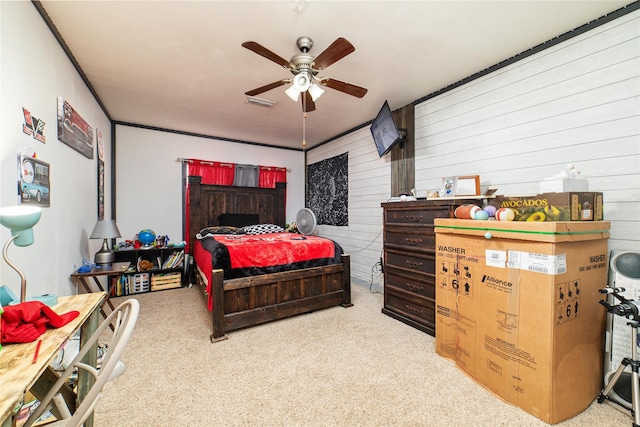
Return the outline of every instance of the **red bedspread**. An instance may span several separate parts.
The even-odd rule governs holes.
[[[273,233],[256,235],[211,235],[196,241],[194,255],[195,261],[199,269],[205,276],[207,280],[207,291],[209,295],[209,310],[212,306],[210,287],[211,283],[211,269],[220,269],[224,270],[224,280],[231,279],[327,265],[341,262],[342,249],[337,243],[329,239],[313,236],[307,236],[291,233]]]
[[[214,237],[216,241],[226,246],[230,256],[231,269],[251,267],[263,267],[287,264],[321,258],[333,258],[335,251],[334,246],[331,241],[313,236],[305,237],[298,234],[284,233],[272,233],[274,234],[230,236],[226,235]]]

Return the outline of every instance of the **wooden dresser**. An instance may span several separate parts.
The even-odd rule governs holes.
[[[398,202],[382,203],[384,214],[384,256],[383,261],[384,283],[384,300],[383,313],[429,334],[435,337],[435,247],[434,218],[453,218],[454,209],[461,204],[470,203],[481,205],[481,201],[472,199],[434,199],[406,202]]]

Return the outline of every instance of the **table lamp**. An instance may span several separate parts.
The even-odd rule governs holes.
[[[34,236],[32,227],[38,222],[41,216],[41,208],[33,206],[13,206],[11,207],[0,208],[0,224],[10,229],[12,237],[8,240],[3,249],[3,257],[6,263],[18,273],[21,279],[21,296],[20,303],[25,302],[26,298],[26,287],[27,283],[25,275],[8,258],[8,248],[12,242],[17,246],[21,247],[28,246],[34,243]]]
[[[102,266],[110,266],[115,260],[115,253],[109,247],[107,239],[111,239],[121,237],[121,235],[116,224],[115,220],[98,220],[90,236],[91,239],[103,239],[103,244],[100,250],[95,255],[94,260],[95,264]]]

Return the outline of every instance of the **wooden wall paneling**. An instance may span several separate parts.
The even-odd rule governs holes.
[[[351,274],[352,280],[368,286],[372,283],[372,289],[382,290],[382,273],[372,273],[372,268],[380,259],[382,248],[382,209],[379,202],[386,201],[390,196],[390,154],[380,158],[377,154],[369,127],[366,126],[327,144],[307,152],[309,164],[349,151],[349,226],[343,227],[319,225],[316,232],[320,236],[330,238],[339,243],[347,253],[351,254]]]
[[[418,195],[424,197],[427,190],[439,189],[442,176],[480,174],[482,187],[497,185],[502,194],[533,194],[539,191],[539,181],[560,171],[569,163],[574,163],[589,177],[591,190],[604,192],[605,219],[613,221],[610,247],[635,250],[640,237],[640,219],[637,214],[640,201],[639,80],[640,59],[636,53],[640,35],[640,13],[635,11],[499,70],[415,105],[415,185]],[[348,151],[350,196],[349,204],[350,226],[346,228],[319,226],[319,234],[336,240],[352,253],[352,276],[368,283],[372,277],[372,266],[378,261],[382,246],[380,236],[382,211],[378,206],[396,191],[392,186],[392,154],[378,159],[368,125],[308,152],[309,164]],[[380,276],[373,275],[374,285],[381,283]]]
[[[422,103],[416,106],[416,184],[418,192],[437,187],[443,175],[480,174],[482,186],[497,185],[501,194],[534,194],[538,192],[540,181],[564,170],[567,164],[572,163],[589,179],[590,190],[604,192],[604,219],[613,221],[609,247],[627,248],[640,240],[640,217],[635,214],[640,198],[640,59],[637,54],[640,35],[640,12],[636,11]]]
[[[393,112],[391,112],[398,128],[403,129],[406,136],[404,141],[394,147],[391,151],[391,196],[397,196],[404,193],[410,193],[415,186],[415,143],[414,120],[415,116],[413,103]]]

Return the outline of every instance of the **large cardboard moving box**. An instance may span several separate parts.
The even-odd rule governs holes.
[[[603,352],[606,309],[598,303],[602,298],[599,290],[607,286],[608,222],[559,222],[537,223],[436,219],[436,350],[439,355],[454,360],[459,367],[480,383],[500,397],[548,423],[554,424],[572,417],[586,409],[602,389],[603,373]]]

